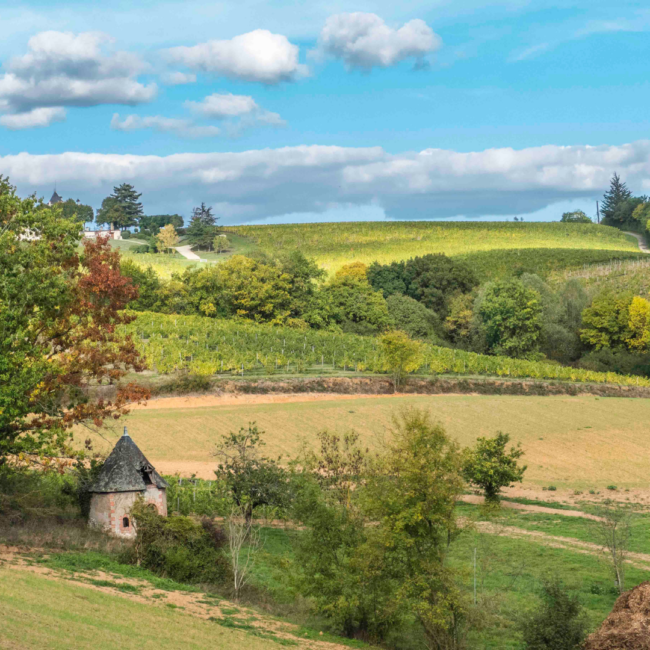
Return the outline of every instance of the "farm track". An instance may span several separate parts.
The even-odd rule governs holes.
[[[184,614],[205,620],[230,621],[229,627],[244,626],[254,628],[252,633],[258,632],[268,634],[282,642],[311,650],[343,650],[347,647],[336,643],[306,639],[298,636],[299,626],[267,616],[251,608],[242,606],[219,598],[211,598],[209,594],[179,591],[167,591],[154,588],[147,581],[117,576],[101,571],[94,571],[73,573],[63,570],[55,570],[35,563],[32,557],[18,549],[0,545],[0,580],[3,571],[8,569],[31,572],[50,580],[69,582],[93,590],[124,598],[147,605],[159,607],[170,607],[182,609]],[[127,586],[138,589],[137,593],[121,591],[118,586]],[[101,581],[113,583],[115,587],[95,584],[91,581]],[[277,647],[271,639],[268,647]]]
[[[632,232],[624,231],[624,234],[630,235],[636,238],[639,246],[639,250],[643,253],[650,254],[650,250],[647,245],[644,238],[640,235],[636,233]]]

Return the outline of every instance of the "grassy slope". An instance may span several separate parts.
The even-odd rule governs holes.
[[[325,428],[343,433],[355,429],[368,445],[378,445],[389,429],[393,415],[399,408],[411,406],[428,409],[462,445],[471,445],[478,436],[492,435],[499,430],[510,433],[514,442],[522,442],[528,467],[525,482],[539,486],[552,485],[577,489],[603,489],[611,483],[620,487],[646,487],[650,469],[649,432],[646,424],[650,416],[650,403],[646,400],[620,398],[441,395],[437,396],[402,396],[333,401],[168,409],[156,410],[154,402],[144,409],[132,412],[126,419],[130,431],[147,456],[166,472],[198,470],[208,479],[214,464],[211,453],[222,435],[255,421],[266,433],[267,453],[292,456],[298,453],[302,438],[313,444],[317,433]],[[118,432],[117,424],[115,431],[107,434],[109,443],[97,438],[97,447],[105,450],[114,443]],[[79,440],[86,437],[86,432],[79,432]]]
[[[473,586],[472,558],[475,548],[477,553],[477,574],[478,598],[487,600],[490,610],[496,617],[485,629],[471,633],[472,647],[492,650],[521,649],[521,642],[516,623],[522,613],[536,607],[542,580],[554,575],[562,578],[569,589],[576,591],[587,612],[590,629],[595,629],[608,614],[616,599],[610,570],[606,563],[597,557],[565,549],[548,547],[534,539],[512,539],[502,534],[484,534],[469,530],[452,545],[451,564],[458,570],[461,584],[466,594],[471,597]],[[270,590],[276,599],[282,602],[290,602],[295,596],[286,580],[286,559],[293,559],[293,545],[301,532],[265,529],[265,554],[255,573],[256,582]],[[631,588],[650,577],[647,571],[628,567],[625,585]],[[405,650],[419,648],[417,631],[400,637],[399,647]],[[565,517],[550,516],[559,529],[574,522]],[[461,510],[465,516],[471,515],[466,507]],[[513,521],[505,520],[506,525],[513,525]]]
[[[245,226],[228,228],[228,231],[248,237],[257,243],[262,250],[275,253],[297,249],[311,257],[331,272],[352,261],[360,261],[368,264],[374,261],[385,263],[428,253],[445,253],[449,255],[460,255],[478,251],[502,249],[544,248],[599,249],[638,251],[637,240],[613,228],[584,224],[536,223],[424,222],[393,222],[277,225],[273,226]]]
[[[217,648],[221,650],[248,648],[254,650],[281,647],[273,641],[257,639],[241,631],[233,630],[168,609],[136,602],[83,587],[24,572],[0,568],[0,647],[6,648],[95,649],[131,648],[139,650],[154,650],[185,648]]]

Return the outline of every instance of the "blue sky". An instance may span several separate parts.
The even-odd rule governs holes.
[[[563,210],[581,207],[590,213],[613,171],[618,171],[636,193],[650,191],[648,40],[650,11],[633,2],[568,1],[438,2],[273,2],[139,2],[26,2],[0,10],[0,173],[9,174],[21,193],[49,194],[55,181],[61,194],[99,205],[114,184],[128,180],[142,191],[147,212],[187,212],[203,199],[214,204],[226,223],[365,218],[498,218],[557,219]],[[172,84],[169,76],[181,73],[189,83]]]

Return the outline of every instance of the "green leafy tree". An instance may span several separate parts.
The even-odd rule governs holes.
[[[409,410],[400,414],[395,420],[387,451],[381,455],[368,479],[363,498],[366,515],[370,521],[379,522],[367,531],[368,540],[359,550],[363,571],[382,585],[384,594],[393,593],[381,605],[381,618],[393,622],[399,613],[414,617],[422,629],[428,648],[460,649],[467,627],[468,607],[457,585],[454,570],[450,567],[448,557],[451,544],[460,534],[456,513],[456,505],[465,487],[461,472],[462,457],[457,444],[449,437],[441,426],[432,423],[427,411]]]
[[[235,503],[244,510],[247,519],[252,518],[254,509],[263,505],[282,507],[288,506],[288,477],[286,472],[279,464],[280,459],[274,460],[262,455],[261,450],[265,443],[261,438],[263,432],[259,430],[255,423],[250,423],[247,429],[242,427],[238,433],[231,432],[219,444],[215,454],[220,461],[215,472],[217,479],[224,481],[231,493]]]
[[[326,277],[326,272],[311,259],[307,258],[301,251],[293,251],[279,259],[279,266],[283,274],[288,277],[290,286],[289,292],[292,298],[291,315],[295,318],[303,318],[308,312],[314,308],[314,302],[318,287],[317,283]]]
[[[74,201],[73,199],[68,199],[60,204],[62,207],[62,213],[65,218],[70,219],[75,219],[80,223],[89,223],[93,221],[94,217],[94,212],[91,206],[82,204],[78,201]]]
[[[211,207],[201,203],[201,205],[193,209],[191,220],[186,232],[186,239],[193,248],[212,250],[215,238],[220,233],[217,224],[218,217],[213,214]]]
[[[407,333],[410,336],[414,338],[426,339],[434,336],[440,331],[441,327],[440,320],[435,312],[427,308],[421,303],[410,297],[399,294],[393,294],[386,299],[388,310],[396,328]]]
[[[383,334],[380,339],[380,347],[384,361],[384,369],[388,371],[391,375],[395,392],[400,388],[407,374],[415,371],[420,368],[423,362],[422,345],[419,341],[415,341],[409,338],[407,334],[401,331],[395,330]]]
[[[40,457],[43,463],[76,454],[70,445],[73,427],[81,423],[100,426],[106,417],[118,417],[127,411],[128,402],[146,397],[147,391],[129,384],[121,386],[113,401],[88,402],[88,386],[106,383],[116,383],[131,370],[143,370],[144,366],[132,340],[122,335],[120,326],[134,320],[122,310],[138,294],[128,279],[120,274],[118,253],[112,252],[106,240],[85,241],[79,253],[80,229],[76,220],[64,217],[60,208],[46,206],[32,197],[21,200],[6,178],[0,180],[0,466],[10,457]]]
[[[520,626],[526,650],[579,650],[583,645],[588,630],[588,621],[584,609],[576,595],[571,595],[559,579],[544,582],[541,595],[541,603],[537,610],[530,612],[522,618]]]
[[[568,223],[594,223],[582,210],[577,210],[575,211],[562,213],[561,222]]]
[[[368,267],[367,278],[374,289],[382,292],[385,298],[395,294],[405,294],[407,289],[404,277],[405,262],[394,262],[384,265],[374,262]]]
[[[329,319],[340,326],[346,332],[361,334],[374,334],[387,330],[391,324],[391,320],[386,303],[381,292],[375,291],[367,281],[350,275],[345,275],[341,277],[336,277],[323,288],[323,304],[328,306],[330,310]]]
[[[214,250],[218,253],[223,253],[227,251],[230,245],[230,243],[226,236],[218,235],[214,239],[213,246]]]
[[[138,294],[137,298],[128,303],[128,308],[139,311],[159,311],[159,302],[160,300],[159,291],[163,282],[155,271],[151,266],[144,268],[129,259],[123,259],[120,264],[121,274],[126,277],[130,278],[133,285],[137,290]]]
[[[179,242],[179,238],[173,225],[172,224],[168,224],[160,229],[155,238],[156,240],[156,246],[159,250],[168,251],[176,246]]]
[[[123,229],[138,225],[139,219],[143,213],[142,203],[138,201],[142,194],[137,193],[132,185],[124,183],[113,188],[113,192],[110,196],[105,198],[99,211],[97,211],[96,220],[97,224],[112,224],[116,228]]]
[[[629,326],[629,312],[633,297],[631,293],[616,294],[609,292],[599,294],[593,301],[592,305],[583,310],[582,317],[583,326],[579,333],[584,343],[596,350],[604,348],[624,348],[627,342],[633,336]]]
[[[178,231],[185,224],[183,219],[180,215],[174,214],[172,215],[161,215],[141,216],[139,219],[139,224],[140,232],[144,234],[152,237],[157,235],[160,229],[170,224]]]
[[[525,286],[520,280],[507,280],[488,284],[479,298],[476,312],[485,335],[487,347],[490,353],[522,358],[534,357],[538,352],[541,340],[542,320],[542,309],[539,292]]]
[[[463,467],[463,475],[468,482],[482,489],[488,502],[499,503],[501,489],[515,482],[521,482],[527,466],[518,466],[518,461],[524,453],[520,446],[512,447],[507,452],[506,448],[510,440],[510,435],[500,432],[493,438],[478,438],[475,448],[466,452]]]
[[[600,210],[603,217],[603,222],[607,225],[617,225],[620,215],[616,217],[616,212],[620,205],[631,198],[632,194],[624,182],[622,182],[618,174],[614,173],[610,182],[610,187],[604,195]]]

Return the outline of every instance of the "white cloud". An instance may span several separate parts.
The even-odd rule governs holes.
[[[356,12],[333,15],[328,18],[320,34],[318,52],[343,60],[351,68],[359,68],[368,70],[374,67],[389,67],[409,58],[414,58],[417,65],[422,65],[426,56],[440,49],[443,40],[422,20],[415,19],[408,22],[398,29],[390,28],[377,14]]]
[[[526,60],[537,57],[546,51],[551,47],[549,43],[541,43],[529,47],[522,51],[514,54],[509,57],[509,62],[517,62]]]
[[[53,123],[65,120],[66,112],[64,108],[60,107],[44,107],[42,108],[36,108],[24,113],[10,114],[0,115],[0,125],[12,130],[18,130],[37,127],[46,127]]]
[[[45,31],[29,39],[27,53],[9,60],[6,66],[7,72],[0,76],[0,106],[7,115],[4,121],[28,123],[30,118],[18,118],[22,114],[31,114],[35,108],[59,108],[58,112],[50,111],[50,115],[62,115],[61,110],[66,106],[95,106],[101,104],[116,104],[135,105],[152,100],[157,90],[155,84],[144,85],[137,80],[137,76],[148,68],[136,55],[126,52],[106,52],[106,46],[113,41],[108,35],[96,32],[87,32],[76,35],[70,32]]]
[[[111,128],[115,130],[126,132],[130,132],[143,129],[151,129],[160,132],[167,133],[171,133],[180,137],[189,138],[194,138],[213,137],[220,134],[220,129],[215,126],[208,126],[198,125],[190,120],[172,118],[168,118],[161,116],[140,116],[132,114],[127,116],[121,121],[119,114],[115,113],[112,118],[111,123]]]
[[[194,83],[197,81],[197,75],[193,73],[186,73],[178,71],[171,71],[173,72],[168,72],[161,75],[162,81],[169,85],[181,85],[185,84]]]
[[[205,117],[220,119],[244,115],[259,110],[259,106],[251,96],[235,95],[231,93],[223,94],[215,93],[206,97],[200,102],[187,101],[185,104],[192,112],[197,113]]]
[[[175,63],[183,65],[193,70],[206,72],[234,79],[272,84],[276,84],[283,81],[290,81],[306,74],[307,68],[298,61],[299,48],[292,44],[284,35],[274,34],[267,30],[258,29],[227,40],[212,40],[189,47],[184,46],[167,49],[167,57]]]
[[[517,150],[506,148],[464,153],[437,149],[388,155],[381,147],[349,148],[330,146],[303,146],[229,153],[188,153],[165,156],[86,153],[73,152],[51,155],[16,154],[0,157],[0,174],[8,175],[24,195],[36,190],[45,192],[55,181],[83,200],[96,205],[117,183],[130,182],[141,191],[149,209],[186,212],[199,201],[220,202],[231,223],[256,220],[292,213],[319,213],[337,206],[380,206],[391,218],[436,218],[464,216],[527,214],[557,203],[575,199],[597,199],[607,187],[612,173],[616,170],[636,193],[650,193],[650,140],[617,146],[546,146]]]
[[[192,112],[206,118],[221,120],[226,119],[230,120],[227,125],[230,135],[237,136],[243,129],[262,125],[277,126],[282,126],[286,124],[279,114],[265,110],[259,106],[251,96],[235,95],[230,93],[224,94],[215,93],[206,97],[200,102],[186,101],[185,106]]]

